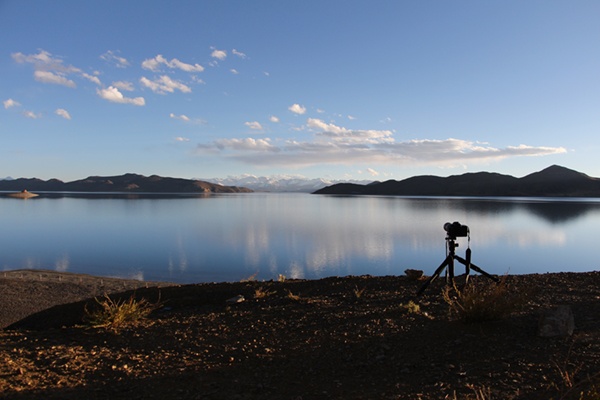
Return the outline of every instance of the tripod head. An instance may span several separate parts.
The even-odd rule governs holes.
[[[457,237],[465,237],[469,236],[469,230],[468,226],[460,224],[458,221],[452,223],[448,222],[443,225],[444,229],[447,233],[446,240],[456,240]]]

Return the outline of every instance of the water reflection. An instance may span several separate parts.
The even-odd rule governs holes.
[[[544,199],[463,199],[317,196],[298,194],[257,194],[114,197],[107,198],[72,196],[38,198],[29,202],[0,199],[0,267],[4,269],[43,268],[108,276],[141,277],[150,280],[186,282],[234,281],[254,276],[258,279],[276,279],[280,274],[290,278],[317,278],[335,275],[375,275],[402,274],[405,268],[416,268],[431,273],[445,257],[445,222],[459,221],[470,227],[474,262],[488,272],[500,274],[597,269],[600,263],[595,253],[595,232],[600,221],[600,202],[586,199],[555,202]],[[467,248],[466,239],[459,242],[458,255]]]
[[[576,198],[548,198],[544,199],[522,198],[489,198],[485,199],[459,198],[442,199],[436,198],[406,198],[408,206],[419,211],[440,209],[455,210],[461,212],[466,211],[483,215],[512,213],[524,210],[549,222],[556,223],[567,222],[574,219],[585,217],[587,213],[600,212],[600,204],[598,199]],[[392,202],[398,198],[389,198]]]

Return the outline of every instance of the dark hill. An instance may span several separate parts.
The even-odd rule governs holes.
[[[486,172],[470,173],[446,177],[428,176],[416,176],[401,181],[391,180],[384,182],[367,185],[345,184],[331,185],[313,193],[316,194],[371,195],[439,196],[531,196],[542,197],[546,196],[573,197],[600,197],[600,180],[579,172],[559,166],[554,165],[541,171],[519,178],[507,175]]]
[[[46,181],[35,178],[21,178],[8,181],[0,181],[0,191],[20,191],[25,189],[31,192],[39,191],[54,192],[112,192],[177,193],[234,193],[253,192],[250,189],[232,186],[224,186],[202,181],[177,178],[162,177],[155,175],[148,177],[136,174],[124,174],[126,175],[104,177],[92,176],[85,179],[68,182],[52,179]]]

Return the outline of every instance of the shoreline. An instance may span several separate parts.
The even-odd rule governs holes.
[[[174,285],[177,283],[171,282],[148,281],[131,278],[123,277],[102,276],[90,274],[64,271],[59,271],[44,269],[35,269],[26,269],[6,270],[0,272],[0,278],[9,279],[37,280],[42,281],[73,282],[83,283],[92,280],[97,280],[111,282],[125,282],[145,284],[146,287],[159,285],[170,284]]]

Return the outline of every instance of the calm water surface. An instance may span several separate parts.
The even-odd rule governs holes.
[[[445,258],[445,222],[459,221],[470,227],[473,262],[486,271],[495,274],[517,274],[568,271],[588,271],[600,269],[600,254],[597,237],[600,226],[600,200],[578,199],[563,201],[548,199],[460,199],[384,197],[346,197],[291,194],[255,193],[180,197],[75,196],[67,195],[24,200],[0,197],[0,268],[4,270],[27,268],[40,268],[90,274],[187,283],[221,281],[238,281],[252,276],[260,280],[276,279],[280,274],[290,278],[314,279],[329,276],[362,275],[401,275],[406,268],[422,269],[430,275]],[[468,244],[466,238],[459,238],[457,254],[463,256]],[[463,273],[463,266],[457,265],[457,273]]]

